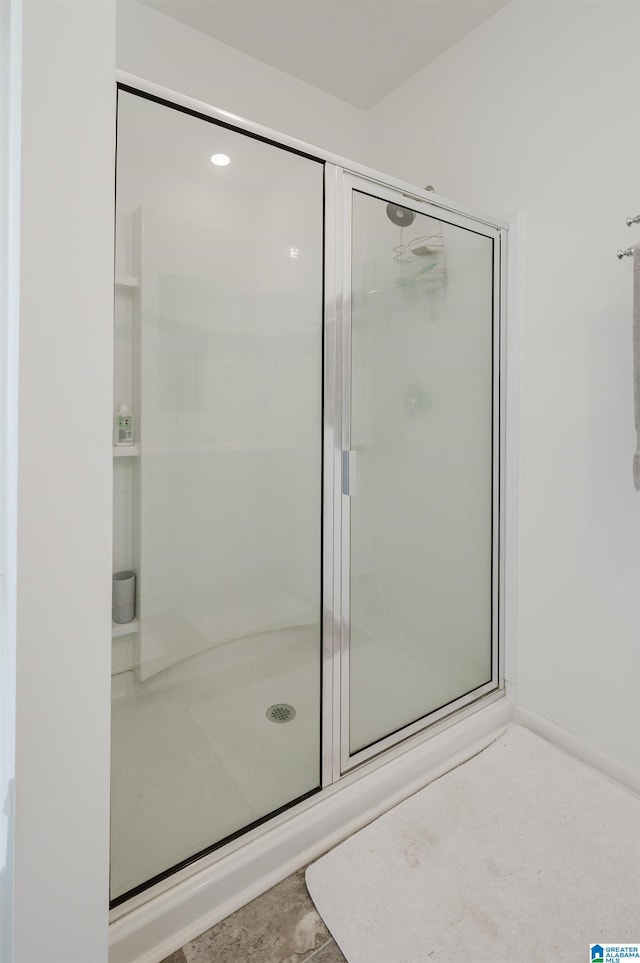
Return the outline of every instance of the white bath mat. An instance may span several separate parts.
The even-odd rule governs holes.
[[[590,962],[589,944],[640,941],[640,799],[526,730],[515,725],[483,752],[414,795],[310,866],[306,875],[310,895],[349,963],[584,963]]]

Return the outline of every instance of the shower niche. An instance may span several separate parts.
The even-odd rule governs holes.
[[[500,460],[500,317],[503,225],[460,212],[441,200],[213,111],[196,111],[121,85],[118,100],[114,410],[127,401],[136,419],[134,446],[114,449],[114,570],[133,569],[137,576],[136,619],[114,628],[112,739],[112,904],[117,905],[315,794],[360,766],[383,764],[387,750],[499,690]],[[210,161],[221,153],[229,159],[224,167]]]

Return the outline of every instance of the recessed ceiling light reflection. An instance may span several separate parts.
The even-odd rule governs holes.
[[[211,163],[217,166],[223,167],[229,165],[231,160],[229,156],[221,153],[217,153],[212,155],[210,159]]]

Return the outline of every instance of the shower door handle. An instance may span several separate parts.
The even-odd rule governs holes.
[[[356,451],[352,450],[342,450],[342,493],[348,496],[352,496],[356,494]]]

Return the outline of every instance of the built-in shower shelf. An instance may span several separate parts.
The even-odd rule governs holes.
[[[140,455],[140,449],[139,445],[126,445],[121,446],[113,446],[113,458],[133,457]]]
[[[145,456],[188,455],[215,454],[237,452],[237,453],[278,452],[293,451],[292,446],[276,445],[263,445],[239,443],[225,443],[207,446],[156,448],[145,446]],[[135,457],[140,455],[140,445],[135,445],[113,446],[113,458]]]
[[[135,289],[139,288],[140,284],[139,278],[132,275],[116,274],[115,279],[115,284],[116,288]]]
[[[131,621],[126,623],[118,623],[112,622],[112,638],[129,635],[137,632],[139,628],[139,620],[136,618]]]

